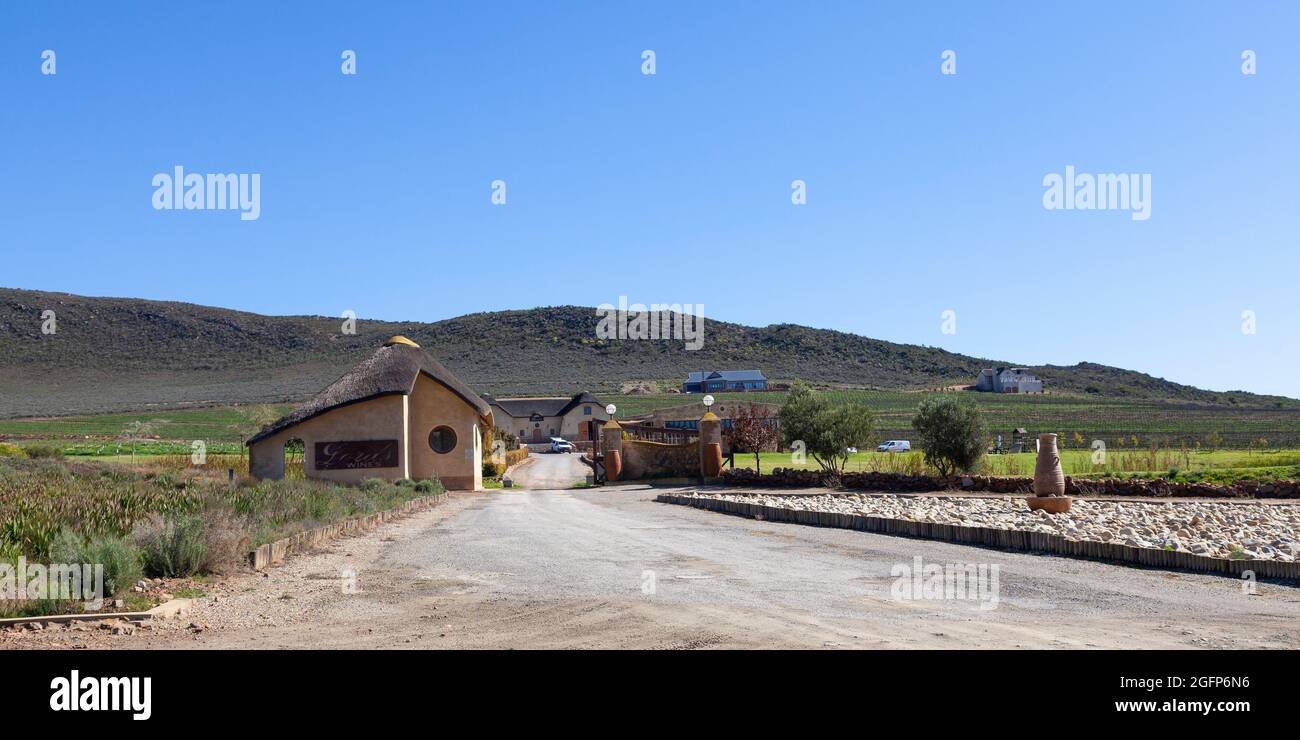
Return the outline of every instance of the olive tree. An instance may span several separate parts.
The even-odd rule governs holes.
[[[954,472],[964,472],[972,470],[978,465],[985,452],[984,442],[986,433],[977,409],[972,403],[951,398],[934,398],[921,403],[911,425],[919,435],[926,462],[937,470],[940,476],[947,476]]]
[[[802,383],[796,383],[780,412],[780,427],[784,444],[791,447],[801,442],[806,453],[812,456],[824,472],[837,476],[842,472],[850,454],[848,448],[870,445],[874,432],[874,414],[864,406],[856,404],[833,406]]]

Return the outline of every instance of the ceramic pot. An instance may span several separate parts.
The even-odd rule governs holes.
[[[605,462],[607,480],[613,482],[619,480],[619,476],[622,468],[620,450],[614,450],[607,451]]]
[[[702,474],[706,478],[714,478],[720,476],[722,471],[722,455],[721,444],[716,442],[710,442],[705,445],[703,456]]]
[[[1033,484],[1033,493],[1038,496],[1065,496],[1065,479],[1061,465],[1057,445],[1057,434],[1048,433],[1039,435],[1039,447]]]

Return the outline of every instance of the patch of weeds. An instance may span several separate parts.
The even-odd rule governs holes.
[[[130,593],[123,598],[125,610],[129,612],[137,612],[146,611],[152,608],[156,605],[151,597],[144,594],[134,593]]]

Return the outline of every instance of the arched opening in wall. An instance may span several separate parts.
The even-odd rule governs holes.
[[[303,439],[294,437],[286,440],[284,447],[285,462],[284,469],[284,478],[296,480],[305,479],[305,444]]]

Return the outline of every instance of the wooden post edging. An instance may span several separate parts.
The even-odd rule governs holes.
[[[310,548],[343,535],[366,531],[386,522],[402,516],[429,508],[447,496],[446,491],[434,495],[413,499],[393,508],[365,516],[348,519],[303,531],[258,547],[247,555],[250,566],[257,571],[263,570],[274,564],[282,563],[288,555]]]
[[[1253,571],[1257,578],[1300,580],[1300,563],[1275,560],[1231,560],[1175,551],[1133,547],[1116,543],[1068,539],[1059,534],[912,521],[849,513],[797,510],[736,501],[697,498],[672,494],[660,494],[655,501],[768,521],[857,530],[890,535],[921,538],[1014,551],[1042,552],[1092,560],[1115,561],[1147,567],[1182,570],[1239,577],[1246,571]]]

